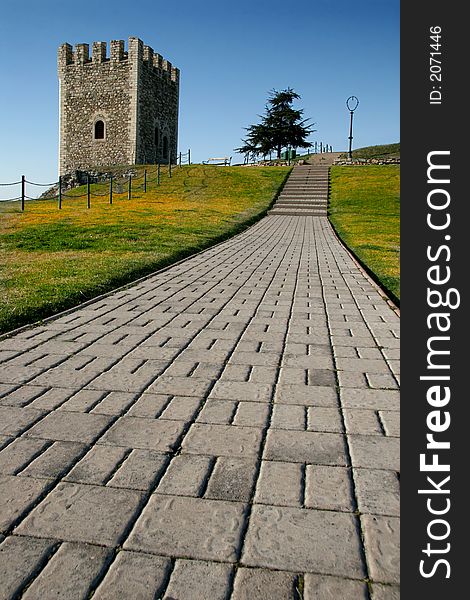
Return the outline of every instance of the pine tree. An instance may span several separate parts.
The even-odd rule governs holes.
[[[248,133],[241,147],[235,150],[253,158],[260,155],[265,156],[272,151],[276,151],[279,160],[283,148],[308,148],[313,145],[307,141],[307,137],[314,132],[313,125],[309,123],[310,119],[303,118],[304,109],[293,109],[292,104],[301,97],[291,87],[281,91],[271,90],[265,110],[265,114],[261,117],[261,122],[245,128]]]

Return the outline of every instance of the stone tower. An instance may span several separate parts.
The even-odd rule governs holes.
[[[63,175],[78,170],[117,165],[176,162],[177,150],[179,83],[179,70],[139,39],[130,36],[126,52],[123,40],[115,40],[110,42],[110,57],[107,56],[106,42],[93,42],[91,58],[88,44],[77,44],[74,52],[71,45],[66,43],[59,47],[58,57],[60,119],[59,174]]]

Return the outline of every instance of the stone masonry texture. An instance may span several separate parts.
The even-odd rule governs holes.
[[[399,317],[342,246],[325,216],[270,215],[239,235],[160,272],[63,315],[0,340],[0,598],[220,600],[366,600],[399,598],[398,546],[399,536],[398,376],[394,367],[399,339]]]
[[[67,42],[59,47],[58,56],[60,118],[59,175],[101,167],[176,161],[178,129],[179,70],[139,39],[130,37],[126,52],[123,40],[112,40],[110,46],[110,56],[107,56],[107,42],[93,42],[91,57],[88,44],[78,44],[74,50]],[[95,125],[99,120],[105,125],[102,138],[95,138]]]

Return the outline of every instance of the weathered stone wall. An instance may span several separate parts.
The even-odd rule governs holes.
[[[177,150],[179,71],[137,38],[128,38],[128,51],[124,52],[124,41],[116,40],[111,42],[110,57],[106,57],[106,42],[94,42],[91,58],[88,44],[78,44],[74,52],[70,44],[64,44],[59,48],[58,63],[60,86],[60,127],[59,174],[63,175],[78,170],[122,164],[137,164],[159,160],[165,162],[163,154],[163,136],[168,136],[172,162],[176,161]],[[94,131],[96,120],[102,120],[105,125],[104,139],[95,139]],[[159,130],[159,148],[155,146],[155,127]]]

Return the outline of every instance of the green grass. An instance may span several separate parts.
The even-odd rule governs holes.
[[[400,292],[400,200],[399,196],[400,170],[398,165],[372,165],[367,167],[337,166],[331,169],[330,220],[340,236],[347,245],[376,277],[378,281],[394,300],[399,304]]]
[[[223,167],[193,165],[174,169],[172,179],[163,171],[161,184],[149,183],[147,194],[142,192],[142,179],[136,180],[131,200],[127,200],[127,193],[115,194],[111,207],[107,195],[91,198],[91,209],[87,209],[84,187],[71,190],[63,201],[62,210],[58,210],[56,201],[27,201],[25,213],[21,213],[18,203],[0,203],[0,250],[2,257],[0,268],[0,333],[46,317],[122,285],[220,241],[242,230],[259,218],[267,211],[290,169],[273,167],[250,169],[239,167]],[[92,185],[92,192],[106,194],[108,185]],[[155,178],[155,167],[149,167],[149,179]]]
[[[395,144],[380,145],[365,147],[357,149],[352,151],[352,159],[373,159],[396,158],[400,157],[400,143],[393,143]],[[343,155],[346,157],[347,155]]]

